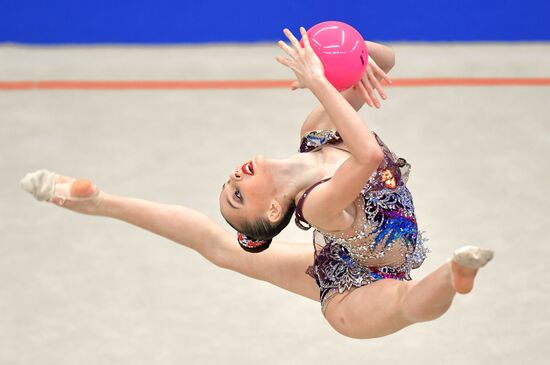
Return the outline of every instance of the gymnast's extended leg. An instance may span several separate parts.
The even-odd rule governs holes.
[[[490,261],[493,255],[492,251],[467,246],[456,251],[452,258],[436,270],[421,280],[417,281],[402,281],[391,279],[382,280],[336,296],[326,307],[325,315],[330,324],[338,331],[347,336],[357,338],[370,338],[388,335],[414,323],[432,320],[438,318],[446,312],[450,306],[456,293],[466,294],[471,291],[478,269]]]
[[[308,267],[313,262],[313,247],[311,243],[290,243],[276,242],[270,249],[258,254],[247,253],[240,248],[234,235],[228,233],[206,216],[191,209],[180,206],[163,204],[137,199],[107,194],[98,189],[91,181],[79,180],[55,174],[44,169],[27,175],[21,182],[23,188],[34,195],[39,200],[46,200],[79,213],[114,218],[142,228],[190,248],[194,250],[219,267],[235,271],[250,277],[269,282],[282,288],[317,301],[319,300],[319,290],[313,278],[305,273]]]

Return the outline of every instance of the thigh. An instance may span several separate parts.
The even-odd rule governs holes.
[[[308,267],[313,264],[314,254],[313,243],[297,243],[273,242],[268,249],[260,253],[249,253],[241,249],[235,241],[235,237],[231,237],[231,242],[224,251],[224,257],[222,267],[232,270],[253,278],[269,282],[284,289],[314,300],[319,301],[319,288],[314,279],[309,275],[305,273]]]
[[[342,334],[354,338],[374,338],[391,334],[413,323],[403,315],[402,306],[402,299],[408,287],[413,282],[407,282],[391,279],[385,279],[339,294],[332,298],[326,306],[325,316],[333,328]]]

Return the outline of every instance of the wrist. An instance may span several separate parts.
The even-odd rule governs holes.
[[[328,88],[334,88],[326,78],[324,75],[323,75],[316,78],[313,78],[308,86],[310,90],[314,93],[318,90],[322,90]]]
[[[365,98],[359,88],[356,84],[350,88],[341,92],[342,95],[355,110],[357,111],[361,109],[365,103]]]

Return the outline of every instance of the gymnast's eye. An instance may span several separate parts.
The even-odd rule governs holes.
[[[242,200],[242,196],[239,190],[237,188],[234,193],[235,197],[240,201],[242,202],[243,198]]]

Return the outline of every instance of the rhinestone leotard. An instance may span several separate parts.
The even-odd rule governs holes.
[[[314,264],[308,270],[308,274],[314,278],[319,286],[321,303],[324,311],[329,300],[339,293],[357,288],[385,278],[404,280],[411,280],[410,271],[420,266],[424,260],[428,251],[421,234],[418,230],[411,193],[405,185],[411,167],[405,159],[396,157],[375,133],[374,134],[384,153],[384,158],[377,170],[368,180],[355,202],[356,218],[352,226],[343,232],[333,233],[315,229],[313,242],[315,249]],[[300,147],[300,153],[316,151],[328,144],[337,145],[343,141],[337,131],[330,130],[308,132],[303,138]],[[310,191],[327,179],[313,185],[306,190],[297,204],[296,213],[296,224],[303,229],[311,228],[303,216],[302,206]]]

